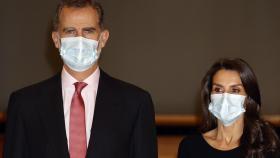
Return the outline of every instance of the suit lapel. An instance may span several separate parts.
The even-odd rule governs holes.
[[[86,157],[88,158],[102,156],[102,152],[105,149],[101,149],[100,144],[104,144],[104,130],[106,130],[108,126],[111,126],[108,124],[109,120],[107,119],[112,118],[107,116],[112,114],[108,111],[110,111],[111,107],[115,102],[112,88],[110,82],[110,77],[101,70],[100,72],[100,76],[98,89],[97,94],[95,108],[94,116],[92,125],[90,139]]]
[[[47,85],[45,96],[45,100],[42,101],[44,105],[42,110],[41,111],[42,117],[43,119],[46,132],[48,139],[47,146],[46,157],[59,158],[65,157],[64,158],[70,157],[69,154],[68,150],[66,133],[65,126],[64,115],[63,104],[62,95],[61,84],[61,80],[60,73],[51,79],[49,85]]]

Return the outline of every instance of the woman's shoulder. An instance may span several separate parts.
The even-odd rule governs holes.
[[[195,134],[189,135],[184,137],[180,143],[181,148],[182,147],[189,146],[191,146],[189,147],[194,146],[198,144],[201,144],[202,142],[202,135],[201,133],[197,133]]]
[[[183,158],[187,157],[191,158],[194,157],[198,157],[195,155],[199,152],[201,152],[200,150],[202,149],[203,145],[202,134],[198,133],[196,134],[194,134],[186,136],[183,138],[179,145],[178,154],[178,158]]]

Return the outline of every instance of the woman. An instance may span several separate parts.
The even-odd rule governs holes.
[[[261,99],[259,88],[255,75],[249,65],[241,59],[221,59],[213,65],[202,80],[202,88],[201,92],[202,100],[202,112],[203,110],[201,134],[190,137],[186,137],[180,144],[178,154],[178,158],[260,158],[280,158],[279,149],[280,151],[280,146],[279,139],[276,133],[270,125],[260,117]]]

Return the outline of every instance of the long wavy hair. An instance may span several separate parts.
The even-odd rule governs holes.
[[[210,98],[212,87],[212,83],[213,77],[218,71],[222,69],[227,70],[232,70],[238,72],[240,76],[242,83],[247,95],[246,99],[245,104],[246,111],[244,115],[244,128],[242,136],[239,144],[245,148],[244,157],[249,158],[264,158],[266,153],[271,153],[275,152],[280,149],[279,139],[274,129],[270,126],[268,122],[264,121],[260,116],[261,102],[261,97],[259,88],[256,77],[251,67],[243,60],[238,58],[232,59],[224,58],[226,59],[221,59],[214,63],[204,77],[202,81],[201,95],[202,105],[202,117],[201,132],[203,133],[211,130],[217,127],[217,119],[209,112],[208,107],[210,102]]]

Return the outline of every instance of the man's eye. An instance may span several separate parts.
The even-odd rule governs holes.
[[[94,31],[90,30],[86,30],[83,32],[88,33],[92,33]]]
[[[84,34],[91,34],[95,33],[95,30],[90,29],[88,30],[84,30]]]
[[[75,30],[66,30],[65,33],[68,34],[74,34],[75,32]]]

